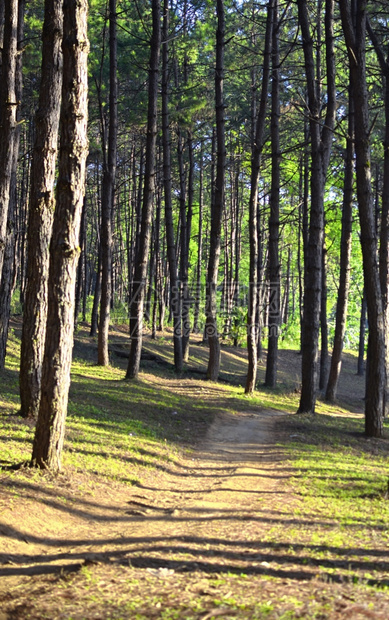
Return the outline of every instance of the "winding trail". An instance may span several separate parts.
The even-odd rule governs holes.
[[[173,460],[161,465],[143,482],[135,487],[99,485],[89,497],[77,496],[70,485],[51,491],[32,481],[23,495],[23,506],[3,506],[0,532],[2,536],[0,577],[4,588],[24,576],[55,573],[62,569],[77,570],[84,561],[124,561],[138,567],[167,567],[182,570],[196,569],[201,565],[202,570],[213,572],[221,568],[233,571],[252,570],[256,567],[251,554],[258,555],[257,549],[249,550],[248,542],[257,536],[256,531],[281,519],[281,515],[275,518],[275,510],[281,510],[279,498],[284,494],[283,485],[289,474],[283,467],[283,456],[276,444],[277,433],[274,426],[283,416],[274,412],[264,412],[259,414],[219,415],[209,430],[206,440],[189,458]],[[28,513],[28,527],[24,524]]]
[[[342,584],[341,571],[349,568],[347,549],[323,550],[310,542],[319,528],[338,528],[339,524],[331,518],[309,513],[301,498],[291,490],[290,479],[295,473],[279,447],[283,434],[283,414],[271,410],[257,413],[219,414],[198,450],[185,457],[166,459],[136,486],[97,484],[89,496],[76,494],[77,480],[52,489],[33,481],[21,485],[22,498],[16,496],[12,506],[0,500],[0,620],[87,618],[171,618],[159,613],[176,605],[185,610],[199,609],[195,612],[184,611],[170,617],[204,620],[221,615],[251,619],[259,601],[275,601],[275,618],[294,611],[297,597],[306,602],[301,618],[357,619],[362,618],[385,619],[386,611],[373,611],[365,605],[354,604],[352,586]],[[325,582],[331,575],[332,610],[329,615],[314,615],[328,604]],[[386,595],[373,593],[366,596],[382,609],[389,610],[389,599]],[[240,612],[227,613],[232,595],[240,601]],[[129,600],[144,614],[136,616],[128,611]],[[215,608],[215,591],[226,603]],[[376,557],[372,560],[379,564],[383,559]]]

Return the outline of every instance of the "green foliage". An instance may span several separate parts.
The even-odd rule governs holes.
[[[292,315],[289,320],[287,324],[282,326],[281,330],[281,334],[280,345],[284,348],[300,349],[300,340],[301,332],[300,321],[298,317]]]
[[[10,314],[13,316],[21,315],[23,310],[22,305],[20,299],[20,289],[16,288],[13,293],[11,300]]]
[[[169,107],[171,138],[174,235],[178,241],[180,224],[179,207],[181,191],[177,158],[177,134],[181,134],[184,146],[184,189],[188,206],[189,162],[187,140],[191,136],[194,154],[193,212],[189,254],[189,283],[195,285],[197,278],[200,189],[203,205],[201,284],[204,288],[208,259],[214,166],[213,139],[215,119],[214,86],[216,17],[214,3],[203,0],[170,3],[169,62]],[[263,52],[267,5],[246,0],[238,5],[229,0],[225,2],[226,20],[226,38],[224,84],[226,149],[227,153],[225,211],[219,277],[219,307],[223,307],[221,288],[235,279],[234,264],[238,252],[239,284],[247,288],[249,275],[248,210],[250,183],[253,114],[258,108],[263,68]],[[115,297],[112,318],[114,323],[126,320],[133,265],[137,226],[136,213],[142,198],[151,14],[151,2],[119,0],[117,7],[118,34],[119,122],[118,166],[116,184],[114,234]],[[290,256],[288,321],[281,329],[284,344],[298,348],[300,335],[300,278],[304,272],[302,238],[302,202],[305,182],[304,161],[309,152],[305,84],[302,78],[303,54],[298,25],[296,3],[280,3],[280,43],[281,65],[280,169],[281,173],[280,258],[281,298],[287,287],[287,264]],[[88,162],[86,267],[85,284],[88,294],[92,296],[97,267],[102,169],[102,121],[108,114],[109,68],[108,8],[106,2],[91,0],[89,10],[89,136],[90,152]],[[348,71],[345,48],[338,10],[335,23],[337,99],[336,125],[325,196],[328,299],[327,307],[330,343],[333,339],[338,288],[345,139],[348,129]],[[367,46],[368,84],[371,113],[372,181],[377,200],[378,224],[382,195],[383,140],[385,129],[382,78],[374,48]],[[24,114],[29,124],[36,104],[39,85],[43,4],[33,1],[26,6],[26,44],[24,54]],[[348,321],[344,347],[355,350],[358,344],[360,311],[363,283],[358,214],[355,206]],[[260,172],[259,210],[262,259],[266,262],[271,175],[269,107],[266,122],[265,141]],[[162,144],[159,136],[157,191],[161,197],[160,254],[160,290],[167,291],[166,238],[164,219]],[[231,336],[245,344],[244,321],[246,301],[236,309],[232,303]],[[385,12],[372,5],[369,9],[370,19],[383,46],[387,45],[387,34],[382,20]],[[33,123],[22,137],[25,151],[21,158],[20,178],[25,179],[32,146]],[[321,80],[325,89],[326,72],[324,46],[316,61],[321,64]],[[312,25],[319,19],[316,5],[309,3]],[[319,52],[318,29],[313,28],[315,48]],[[226,317],[220,316],[219,325],[222,334]],[[12,313],[19,313],[20,307],[13,300]],[[202,184],[200,188],[200,153],[202,158]],[[322,122],[326,107],[325,96],[322,102]],[[239,235],[239,243],[234,247],[234,233]],[[204,320],[204,302],[202,298],[201,313]],[[92,304],[88,298],[88,319]]]

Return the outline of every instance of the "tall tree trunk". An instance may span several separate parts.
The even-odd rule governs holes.
[[[257,227],[258,253],[256,271],[257,290],[256,311],[256,323],[257,327],[256,342],[254,342],[254,346],[256,346],[257,355],[256,359],[262,361],[263,349],[262,337],[264,321],[264,309],[266,293],[265,271],[267,260],[267,254],[264,247],[264,228],[263,224],[264,220],[264,213],[262,214],[260,202],[258,200],[257,207]]]
[[[235,205],[236,209],[235,218],[236,225],[235,238],[235,247],[233,272],[234,284],[233,312],[235,313],[234,326],[234,336],[233,343],[234,347],[237,347],[239,343],[239,331],[240,325],[239,308],[240,298],[239,300],[240,292],[240,264],[241,256],[242,234],[242,224],[243,210],[240,203],[241,201],[237,199]]]
[[[193,143],[191,132],[188,130],[188,137],[187,141],[189,164],[187,190],[186,234],[185,245],[185,253],[182,253],[182,266],[181,270],[182,290],[183,294],[182,301],[182,337],[183,359],[186,363],[189,359],[190,345],[190,333],[191,329],[190,322],[190,309],[191,301],[189,287],[189,257],[191,233],[193,210],[194,174],[194,166]]]
[[[161,267],[160,283],[158,317],[158,324],[157,331],[164,331],[164,324],[166,311],[166,307],[168,295],[169,278],[167,277],[168,269],[168,264],[166,258],[165,250],[163,251],[164,256]]]
[[[157,323],[157,314],[158,298],[159,294],[162,290],[162,288],[159,284],[160,248],[160,238],[161,216],[161,193],[159,190],[158,194],[156,211],[155,226],[156,231],[154,252],[155,260],[155,267],[152,281],[153,297],[153,302],[151,314],[152,326],[152,338],[156,339]]]
[[[80,236],[79,240],[80,254],[77,270],[77,280],[75,298],[75,311],[74,318],[75,328],[77,328],[80,309],[82,291],[86,289],[86,277],[83,282],[83,278],[85,273],[85,255],[86,233],[86,214],[87,206],[86,195],[85,193],[80,226]],[[85,320],[85,310],[83,316],[83,320]]]
[[[4,41],[4,28],[5,6],[5,0],[1,0],[0,3],[0,42],[1,50],[3,49]],[[2,76],[2,54],[0,54],[0,80]]]
[[[62,80],[62,25],[63,21],[62,0],[46,0],[44,21],[42,35],[42,65],[39,103],[35,118],[36,131],[32,163],[28,221],[27,248],[27,282],[25,292],[19,383],[20,387],[21,413],[23,417],[36,418],[38,414],[41,388],[41,378],[46,328],[49,268],[49,251],[55,202],[54,187]]]
[[[22,159],[21,199],[22,198],[19,208],[16,213],[16,218],[17,232],[16,236],[17,244],[17,253],[19,269],[19,279],[20,302],[23,308],[24,304],[26,282],[26,264],[27,242],[27,226],[29,202],[28,197],[30,193],[31,181],[31,162],[27,161],[27,157]],[[32,132],[31,127],[27,128],[22,126],[23,145],[29,145],[29,149],[33,143],[31,139]]]
[[[306,0],[297,0],[303,43],[310,123],[311,159],[311,202],[308,247],[307,248],[305,278],[302,341],[302,388],[299,409],[299,413],[314,413],[316,404],[318,365],[318,346],[321,300],[322,274],[322,253],[324,233],[324,194],[326,173],[330,156],[336,104],[335,93],[335,76],[333,22],[334,0],[325,0],[325,23],[327,90],[327,111],[322,131],[320,120],[321,102],[318,94],[313,53],[313,40],[310,30],[308,10]]]
[[[257,305],[259,291],[258,290],[258,220],[257,216],[259,175],[263,145],[263,138],[266,116],[270,68],[272,37],[274,0],[269,0],[267,8],[267,14],[261,94],[258,113],[256,121],[255,136],[251,157],[249,212],[250,265],[249,270],[249,294],[247,320],[248,369],[245,388],[245,393],[252,393],[255,388],[257,374],[259,333]]]
[[[172,308],[173,320],[173,332],[174,366],[177,373],[182,372],[183,366],[183,361],[181,319],[181,298],[178,280],[178,271],[176,257],[172,205],[171,157],[171,142],[169,126],[169,73],[168,69],[169,65],[169,49],[168,45],[169,29],[169,5],[168,0],[164,0],[163,13],[163,35],[162,58],[162,123],[163,157],[164,194],[165,210],[165,220],[167,251],[167,255],[169,268],[171,299],[173,302]]]
[[[18,13],[18,0],[6,0],[4,15],[4,37],[3,41],[1,74],[2,84],[0,92],[0,274],[2,270],[7,236],[7,222],[10,194],[11,180],[14,156],[14,146],[17,123],[17,113],[18,103],[15,90],[16,86],[17,45]]]
[[[385,110],[384,157],[383,170],[382,209],[380,238],[379,259],[379,264],[381,291],[383,304],[386,358],[385,363],[385,370],[386,374],[384,396],[384,415],[387,416],[389,412],[389,61],[368,19],[367,26],[370,38],[375,48],[380,66],[383,83]]]
[[[177,136],[177,149],[180,191],[179,192],[179,210],[180,232],[179,238],[180,260],[179,277],[180,281],[182,324],[182,339],[183,361],[187,361],[189,356],[189,332],[190,328],[189,321],[188,292],[188,243],[187,220],[186,204],[187,192],[186,173],[184,161],[184,147],[183,140],[180,129],[178,129]]]
[[[204,174],[203,167],[203,142],[201,142],[200,160],[199,167],[199,204],[198,227],[198,233],[197,240],[198,246],[196,275],[195,296],[194,317],[193,332],[197,334],[200,330],[199,322],[201,291],[202,260],[203,248],[203,178]]]
[[[379,260],[380,279],[383,309],[385,344],[385,375],[384,404],[383,413],[385,417],[389,415],[389,63],[387,63],[385,77],[385,122],[383,179],[382,200],[382,212],[380,237]]]
[[[11,304],[11,299],[14,286],[14,279],[16,263],[15,248],[15,219],[17,207],[17,172],[19,151],[20,135],[20,123],[21,119],[20,106],[18,106],[17,115],[17,126],[15,131],[13,160],[11,178],[9,207],[8,207],[6,244],[0,286],[0,369],[4,368],[6,353]],[[17,41],[18,52],[16,64],[15,77],[15,98],[19,103],[22,99],[23,82],[22,67],[22,53],[24,26],[24,11],[25,5],[24,0],[19,0],[18,5],[18,18]]]
[[[325,237],[324,235],[322,253],[322,276],[321,297],[320,320],[321,347],[320,358],[319,390],[324,390],[327,384],[328,372],[328,361],[329,357],[328,346],[328,331],[327,308],[327,300],[328,296],[327,283],[327,250],[325,242]]]
[[[101,264],[102,260],[101,255],[101,245],[98,239],[97,259],[96,272],[94,288],[93,302],[91,314],[91,320],[90,337],[95,337],[97,333],[99,320],[98,319],[98,312],[100,304],[101,292]]]
[[[147,291],[145,295],[144,314],[144,319],[148,324],[151,319],[151,303],[153,295],[154,279],[156,271],[156,254],[155,249],[159,230],[157,235],[156,219],[156,215],[154,220],[152,222],[151,229],[150,252],[150,257],[148,267],[147,287]],[[158,209],[158,197],[157,199],[157,211]]]
[[[360,327],[359,332],[358,354],[357,369],[357,376],[364,376],[365,369],[364,366],[365,344],[366,321],[367,309],[366,296],[364,290],[361,302]]]
[[[0,370],[4,369],[5,363],[9,324],[10,315],[11,299],[13,291],[15,260],[15,216],[17,195],[16,180],[12,177],[16,176],[16,170],[12,175],[10,197],[7,224],[7,230],[6,245],[0,284]]]
[[[156,144],[157,134],[157,109],[159,64],[161,41],[160,6],[159,0],[152,0],[152,19],[153,25],[150,46],[150,59],[148,101],[148,114],[144,186],[142,206],[142,216],[138,255],[137,255],[131,296],[130,313],[130,331],[131,343],[129,361],[127,369],[126,378],[137,378],[139,371],[142,345],[143,329],[143,315],[148,258],[150,244],[153,204],[155,189]]]
[[[309,134],[309,126],[307,120],[305,119],[304,135],[305,141],[304,151],[301,157],[300,164],[299,197],[301,206],[299,216],[299,257],[298,261],[299,269],[299,304],[300,326],[300,352],[302,349],[303,334],[304,296],[305,273],[307,262],[307,255],[309,231],[308,232],[309,223],[308,208],[309,194],[309,182],[310,178],[309,171],[309,150],[308,146]]]
[[[353,187],[353,166],[354,144],[354,116],[352,99],[350,96],[349,109],[348,134],[346,143],[345,164],[343,198],[342,221],[341,243],[340,254],[340,268],[339,285],[336,310],[336,318],[334,342],[329,375],[325,398],[330,402],[334,402],[336,398],[337,387],[341,368],[341,359],[347,319],[348,297],[350,282],[351,264],[350,264],[352,241],[352,209],[354,192]]]
[[[385,340],[382,297],[377,260],[377,243],[371,184],[370,135],[368,96],[366,80],[366,0],[356,0],[355,27],[349,0],[339,0],[343,30],[347,47],[350,66],[351,86],[355,109],[355,145],[357,190],[361,235],[365,287],[369,327],[369,361],[366,374],[365,425],[366,436],[381,437],[383,432],[383,413],[385,378]]]
[[[220,369],[220,343],[217,325],[216,307],[217,303],[217,291],[218,271],[221,247],[221,231],[224,206],[225,182],[225,164],[226,160],[225,143],[225,116],[224,111],[225,107],[223,93],[224,69],[225,27],[225,21],[224,0],[216,0],[217,23],[216,40],[215,96],[216,120],[216,141],[217,147],[216,170],[216,177],[214,193],[214,200],[212,204],[209,258],[207,275],[206,326],[209,348],[209,358],[207,372],[207,379],[217,381]]]
[[[104,366],[109,365],[108,341],[110,316],[112,285],[112,217],[114,200],[117,148],[118,117],[117,106],[118,90],[117,69],[117,27],[116,0],[109,0],[109,54],[110,58],[109,99],[109,123],[107,152],[103,154],[102,210],[101,225],[101,250],[102,256],[101,289],[98,343],[98,364]]]
[[[268,349],[265,379],[265,386],[275,388],[277,377],[278,343],[281,311],[280,302],[280,273],[279,250],[279,214],[280,192],[280,147],[279,124],[280,113],[279,72],[279,35],[278,12],[278,0],[274,0],[274,8],[272,46],[272,82],[271,141],[272,174],[270,202],[269,235],[269,255],[268,272],[270,283]]]
[[[88,147],[87,138],[87,94],[88,84],[87,61],[89,48],[87,34],[87,0],[64,0],[63,45],[63,83],[60,128],[60,150],[56,196],[56,204],[50,253],[48,315],[47,322],[48,326],[42,372],[42,392],[31,460],[31,465],[56,471],[61,470],[61,460],[66,420],[73,340],[75,279],[79,249],[79,232],[85,186],[85,172]]]
[[[98,321],[101,291],[101,260],[102,262],[100,236],[101,226],[101,202],[100,179],[100,171],[101,167],[97,159],[94,168],[94,173],[95,185],[93,194],[94,202],[92,213],[94,217],[93,228],[93,237],[95,241],[93,255],[91,262],[91,284],[93,288],[93,302],[91,316],[90,337],[95,337],[98,330]]]
[[[289,319],[290,296],[291,280],[291,267],[292,253],[292,249],[290,246],[288,249],[288,254],[286,272],[285,286],[284,290],[282,312],[281,314],[282,318],[282,322],[287,326]],[[292,315],[294,315],[294,305],[292,311]],[[293,289],[293,282],[292,284],[292,291]]]
[[[132,190],[130,199],[131,205],[131,218],[130,216],[131,234],[127,242],[128,246],[128,290],[131,292],[133,281],[135,259],[139,245],[140,218],[141,210],[141,205],[142,197],[141,190],[143,175],[143,147],[140,148],[139,169],[139,174],[138,185],[137,181],[136,150],[134,145],[132,156]]]

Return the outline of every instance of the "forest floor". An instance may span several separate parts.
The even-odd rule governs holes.
[[[248,618],[385,619],[389,618],[389,514],[387,458],[389,450],[388,432],[383,440],[367,440],[362,433],[364,380],[355,375],[355,357],[346,355],[337,405],[319,402],[317,416],[297,416],[300,359],[296,351],[280,351],[279,386],[273,391],[261,387],[265,364],[261,364],[257,394],[251,398],[243,396],[246,351],[223,346],[221,382],[207,383],[204,376],[207,348],[194,344],[186,372],[177,379],[172,371],[170,338],[146,339],[142,373],[135,383],[123,380],[128,335],[121,328],[111,331],[112,367],[103,370],[95,365],[96,347],[82,327],[76,338],[63,472],[56,477],[25,468],[13,471],[11,465],[28,459],[34,428],[18,417],[17,372],[19,324],[15,323],[7,367],[2,376],[2,398],[0,402],[0,562],[0,619],[175,619],[198,620]]]

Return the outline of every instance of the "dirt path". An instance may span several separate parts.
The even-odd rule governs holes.
[[[22,563],[23,569],[19,571],[15,568],[3,569],[0,574],[4,577],[11,576],[19,572],[36,573],[43,569],[42,562],[71,567],[70,560],[90,558],[94,553],[105,559],[111,554],[121,557],[130,550],[122,548],[130,545],[135,558],[137,546],[143,541],[160,538],[160,543],[171,549],[171,540],[181,535],[189,536],[202,529],[207,530],[219,520],[230,525],[256,509],[258,502],[282,484],[281,472],[277,473],[277,464],[282,463],[282,456],[274,443],[277,436],[273,427],[278,414],[269,412],[257,414],[221,415],[214,422],[203,445],[187,459],[175,459],[163,464],[140,484],[132,487],[97,485],[89,497],[76,497],[77,480],[65,480],[62,486],[50,490],[32,481],[23,497],[23,508],[16,495],[9,506],[3,505],[1,531],[6,548],[1,560],[13,565]],[[24,527],[28,515],[28,528]]]
[[[208,435],[200,450],[201,457],[213,460],[228,460],[232,462],[262,461],[268,448],[276,442],[277,438],[276,420],[282,418],[284,414],[273,411],[261,411],[257,413],[242,414],[238,416],[219,416],[209,430]]]
[[[325,560],[307,561],[304,545],[292,544],[284,532],[289,528],[300,528],[304,532],[315,526],[315,517],[305,514],[296,517],[302,499],[292,494],[288,483],[292,472],[277,444],[283,432],[283,416],[276,412],[264,411],[256,414],[222,415],[217,417],[201,447],[187,458],[170,459],[151,472],[135,487],[96,484],[88,496],[77,493],[77,479],[63,479],[62,485],[44,486],[33,475],[28,489],[23,483],[23,495],[18,497],[14,479],[12,499],[7,489],[0,501],[0,589],[0,620],[35,618],[189,618],[205,620],[216,616],[254,618],[275,618],[314,617],[318,607],[326,604],[327,590],[325,583],[327,565]],[[386,618],[381,599],[375,602],[376,611],[366,615],[368,607],[358,607],[345,585],[330,613],[321,618]],[[331,593],[336,592],[336,585],[331,585]],[[300,616],[292,616],[297,608]]]

